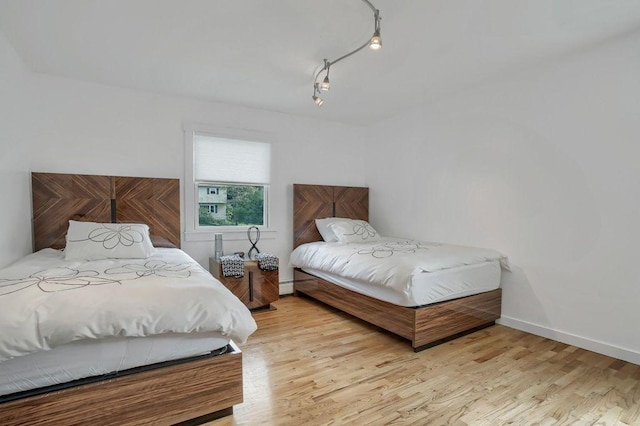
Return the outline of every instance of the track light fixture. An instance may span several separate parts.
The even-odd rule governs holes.
[[[324,91],[328,91],[330,88],[330,82],[328,76],[326,76],[320,85],[320,90]]]
[[[382,40],[380,34],[380,24],[379,11],[376,10],[375,15],[375,28],[374,33],[371,39],[370,40],[369,46],[371,50],[377,50],[381,49],[382,45]]]
[[[328,91],[330,88],[329,71],[330,67],[330,63],[325,59],[324,69],[326,69],[326,75],[322,82],[320,83],[319,84],[319,89],[322,91]]]
[[[379,50],[382,46],[382,40],[380,34],[380,17],[379,10],[374,7],[370,1],[366,0],[361,0],[365,3],[372,9],[374,16],[374,32],[371,38],[365,43],[356,49],[332,61],[325,59],[323,67],[319,70],[315,76],[313,88],[314,90],[312,98],[316,105],[320,106],[324,103],[323,99],[318,96],[321,91],[328,91],[330,88],[329,71],[331,66],[344,59],[358,52],[367,46],[369,46],[371,50]],[[324,72],[324,79],[319,83],[319,78]]]

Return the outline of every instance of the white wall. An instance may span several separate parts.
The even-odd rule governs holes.
[[[414,109],[378,125],[370,132],[367,163],[367,184],[371,186],[371,220],[382,233],[495,248],[510,256],[515,273],[504,275],[502,323],[639,363],[640,361],[640,274],[638,267],[640,232],[640,38],[637,33],[570,57],[560,58],[510,77],[504,76],[476,90],[458,94],[436,104]]]
[[[30,252],[32,247],[31,236],[30,183],[28,170],[30,141],[26,134],[31,126],[28,97],[29,87],[28,76],[19,57],[0,32],[0,195],[0,267]]]
[[[3,160],[2,172],[21,179],[19,185],[2,181],[3,203],[12,207],[2,210],[0,237],[2,244],[1,266],[18,257],[8,254],[9,246],[17,238],[28,242],[26,248],[21,246],[15,251],[21,255],[31,249],[29,171],[180,178],[184,178],[184,151],[183,124],[190,122],[202,123],[219,128],[245,129],[272,134],[272,145],[271,225],[277,232],[274,239],[261,241],[258,245],[261,251],[274,253],[281,258],[281,281],[292,280],[292,271],[286,267],[292,244],[292,183],[316,183],[358,185],[364,184],[364,165],[360,153],[364,141],[362,129],[329,122],[264,111],[159,95],[36,74],[18,68],[12,75],[8,87],[27,79],[29,88],[20,90],[13,97],[0,99],[0,109],[10,111],[9,120],[16,119],[7,132],[3,122],[1,135],[2,149],[14,152]],[[185,242],[183,237],[183,249],[203,265],[208,265],[208,256],[213,255],[213,241],[199,242]],[[248,251],[250,243],[242,241],[225,243],[225,251]],[[0,38],[5,47],[1,52],[3,62],[11,55],[4,39]],[[14,141],[24,142],[31,148],[28,156],[23,146],[17,146]]]

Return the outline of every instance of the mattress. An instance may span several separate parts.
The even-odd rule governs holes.
[[[203,333],[172,333],[143,337],[110,337],[99,340],[93,339],[85,339],[66,344],[47,351],[43,351],[6,360],[0,363],[0,396],[56,385],[87,377],[98,376],[156,363],[207,354],[216,349],[224,348],[231,340],[216,331]]]
[[[412,285],[402,288],[373,284],[369,282],[355,279],[347,278],[331,273],[309,268],[302,268],[303,271],[352,291],[380,300],[400,306],[411,307],[426,305],[480,293],[497,289],[500,284],[501,270],[500,261],[491,261],[483,263],[462,266],[430,272],[417,273],[412,276]]]

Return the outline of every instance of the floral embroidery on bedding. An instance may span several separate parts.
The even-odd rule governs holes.
[[[34,273],[27,277],[15,279],[0,279],[0,296],[10,294],[36,285],[43,292],[54,292],[72,290],[82,288],[91,285],[103,285],[107,284],[120,283],[119,280],[115,280],[99,276],[98,271],[82,271],[70,268],[62,267],[58,268],[52,268]]]
[[[118,274],[135,273],[138,277],[142,277],[154,275],[159,277],[176,278],[189,278],[191,274],[190,267],[191,265],[187,263],[179,264],[170,264],[161,260],[151,260],[141,264],[127,264],[120,267],[107,269],[104,274]]]
[[[364,240],[377,236],[377,232],[367,221],[357,221],[353,220],[353,232],[348,234],[346,232],[345,235],[349,235],[360,236]]]
[[[173,278],[187,278],[191,276],[190,264],[186,263],[174,264],[168,263],[162,260],[150,260],[143,263],[132,263],[105,270],[102,274],[94,270],[81,270],[64,267],[46,269],[32,274],[27,277],[12,279],[0,279],[0,296],[11,294],[35,286],[45,293],[65,291],[79,289],[89,286],[112,284],[120,284],[140,278],[150,276]],[[118,276],[112,278],[104,275]]]
[[[105,249],[112,249],[119,245],[128,247],[144,241],[144,234],[130,225],[119,225],[107,226],[103,225],[102,227],[92,230],[88,235],[86,239],[78,239],[68,240],[72,242],[91,241],[97,243],[101,243]]]
[[[427,243],[410,240],[406,240],[404,241],[388,241],[370,246],[365,249],[360,250],[355,254],[364,255],[370,255],[375,258],[387,258],[396,254],[415,253],[420,250],[428,250],[433,247],[441,246],[441,243]]]

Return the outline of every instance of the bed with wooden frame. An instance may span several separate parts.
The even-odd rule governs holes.
[[[0,404],[0,425],[33,424],[43,425],[100,424],[134,425],[145,424],[197,424],[232,413],[232,406],[243,402],[242,353],[231,341],[225,354],[216,356],[212,354],[156,364],[138,368],[112,375],[79,380],[68,385],[46,388],[40,392],[29,392],[26,396]],[[168,245],[180,248],[180,200],[179,179],[171,179],[38,173],[32,173],[34,252],[46,247],[63,248],[69,218],[98,222],[135,222],[148,224],[152,236]]]
[[[418,307],[403,307],[379,300],[344,288],[326,281],[296,268],[294,272],[294,292],[311,297],[384,329],[410,340],[415,351],[422,350],[448,339],[494,324],[501,314],[501,288],[474,295]],[[294,249],[301,244],[323,240],[315,225],[315,218],[336,217],[369,220],[369,192],[367,187],[352,187],[294,184],[293,192],[294,196]]]

